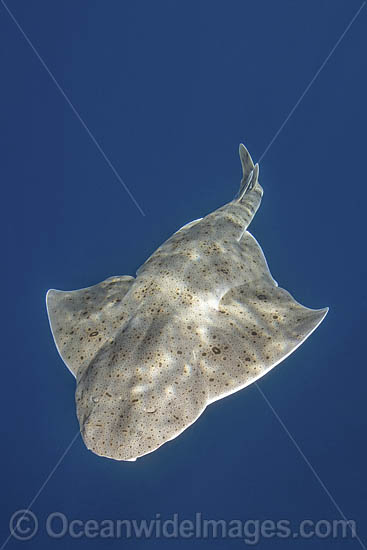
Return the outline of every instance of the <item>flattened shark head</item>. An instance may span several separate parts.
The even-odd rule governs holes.
[[[175,437],[198,418],[208,402],[208,389],[206,381],[194,356],[189,337],[190,330],[173,322],[168,323],[158,319],[153,323],[147,323],[145,319],[138,316],[132,318],[123,331],[115,335],[112,346],[113,353],[108,345],[103,347],[78,377],[76,396],[78,418],[82,429],[82,436],[87,447],[99,455],[121,460],[134,460],[139,456],[155,450],[165,442]]]

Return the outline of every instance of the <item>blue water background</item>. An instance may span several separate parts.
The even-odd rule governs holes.
[[[255,161],[259,159],[361,5],[359,1],[164,1],[65,1],[61,2],[8,0],[8,6],[145,214],[141,214],[4,7],[0,3],[1,79],[0,95],[2,280],[1,379],[1,536],[6,540],[10,515],[29,504],[78,430],[74,401],[75,382],[57,354],[49,331],[44,297],[48,288],[75,289],[95,284],[112,275],[133,274],[139,266],[174,230],[231,200],[242,178],[237,145],[244,141]],[[363,9],[260,163],[260,178],[265,198],[250,228],[264,249],[274,279],[308,307],[331,307],[326,320],[302,347],[260,381],[260,387],[345,515],[357,521],[360,538],[366,540],[366,388],[367,384],[366,331],[367,306],[366,293],[366,84],[367,10]],[[245,548],[243,540],[201,539],[108,540],[66,537],[60,541],[50,540],[43,527],[50,512],[61,511],[71,519],[170,518],[177,512],[181,519],[193,519],[197,511],[207,518],[277,520],[338,519],[340,514],[257,389],[252,386],[212,405],[183,435],[135,463],[121,463],[97,457],[78,438],[31,507],[40,522],[40,533],[27,544],[11,539],[6,548],[173,548]],[[262,539],[260,548],[358,548],[357,540]]]

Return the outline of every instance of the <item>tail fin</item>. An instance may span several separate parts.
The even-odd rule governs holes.
[[[243,171],[243,176],[241,182],[241,187],[244,181],[245,182],[246,182],[250,174],[250,173],[254,168],[254,164],[250,154],[249,153],[245,146],[241,143],[239,146],[239,153]]]
[[[245,146],[241,143],[239,147],[239,153],[243,172],[243,176],[240,184],[240,188],[238,193],[237,198],[240,201],[247,192],[254,188],[258,180],[259,168],[258,164],[254,165],[253,161],[248,151]]]

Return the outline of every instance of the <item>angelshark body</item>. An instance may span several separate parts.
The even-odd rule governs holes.
[[[258,171],[245,147],[240,145],[240,154],[243,170],[243,177],[238,197],[201,219],[187,224],[166,241],[139,269],[135,278],[129,276],[113,277],[97,285],[85,289],[69,292],[50,290],[47,295],[47,305],[51,328],[60,355],[77,380],[76,398],[77,412],[83,438],[88,448],[100,455],[120,460],[132,460],[155,450],[167,441],[176,437],[199,417],[208,404],[241,389],[262,376],[296,349],[316,328],[327,313],[327,309],[313,310],[298,304],[289,293],[278,287],[271,275],[260,246],[247,229],[260,204],[263,191],[258,181]]]

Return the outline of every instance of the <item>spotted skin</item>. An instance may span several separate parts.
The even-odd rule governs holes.
[[[260,204],[263,192],[258,180],[258,171],[245,147],[240,145],[243,174],[240,190],[235,199],[212,213],[183,227],[154,252],[138,270],[136,278],[128,276],[112,277],[95,286],[71,292],[50,290],[47,295],[47,307],[52,332],[60,355],[77,380],[76,398],[78,419],[86,446],[99,455],[119,460],[133,460],[155,450],[168,441],[176,437],[199,417],[208,404],[241,389],[262,376],[296,349],[316,328],[327,313],[327,309],[313,310],[298,304],[288,292],[278,287],[271,275],[260,246],[247,229]]]

